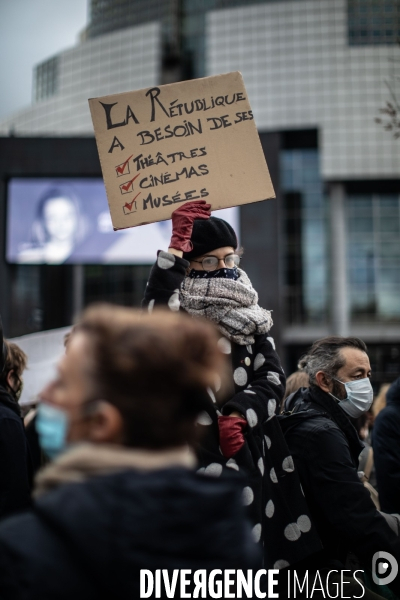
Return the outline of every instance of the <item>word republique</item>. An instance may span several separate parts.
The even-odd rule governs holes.
[[[140,139],[140,146],[151,144],[164,139],[186,137],[197,134],[202,134],[205,126],[211,131],[229,127],[245,121],[253,120],[253,114],[251,110],[236,112],[234,118],[227,114],[222,114],[218,116],[206,117],[205,121],[199,118],[192,122],[186,119],[175,125],[168,124],[164,127],[157,127],[151,130],[146,128],[135,134]],[[181,102],[177,99],[167,104],[163,103],[160,98],[161,90],[157,86],[147,91],[145,96],[149,98],[150,116],[149,123],[156,121],[157,115],[162,114],[170,119],[198,113],[205,113],[211,109],[226,108],[231,105],[246,100],[243,92],[236,92],[207,99],[195,99],[188,102]],[[121,109],[118,102],[112,103],[100,102],[105,112],[107,130],[125,127],[133,123],[139,126],[140,120],[129,104],[123,110],[125,114],[124,118],[118,121],[114,114],[116,110],[120,113]],[[112,153],[116,147],[124,151],[124,146],[115,134],[108,152]]]

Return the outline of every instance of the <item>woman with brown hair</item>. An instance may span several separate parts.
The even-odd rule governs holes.
[[[57,377],[43,390],[38,417],[38,431],[42,446],[55,460],[37,476],[34,509],[0,525],[0,596],[2,600],[18,600],[23,598],[93,600],[100,598],[140,598],[140,569],[169,571],[170,583],[173,569],[251,569],[258,565],[258,556],[242,507],[241,492],[230,477],[218,479],[200,477],[195,473],[196,457],[190,448],[197,438],[196,419],[210,404],[207,389],[223,373],[224,357],[218,348],[216,332],[210,324],[169,313],[146,315],[132,309],[101,306],[87,309],[69,341],[68,351],[60,362]]]

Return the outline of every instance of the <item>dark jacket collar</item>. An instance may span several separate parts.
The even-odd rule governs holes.
[[[322,390],[318,387],[311,388],[301,388],[295,393],[288,397],[285,403],[285,410],[299,416],[306,417],[308,412],[310,417],[319,413],[324,415],[328,418],[335,422],[345,435],[349,444],[351,454],[356,464],[358,464],[358,458],[365,445],[360,440],[357,432],[346,413],[341,409],[336,401],[327,393]]]
[[[21,412],[19,404],[13,399],[11,395],[6,389],[3,384],[0,383],[0,405],[5,406],[11,410],[17,415],[21,417]]]
[[[391,385],[386,394],[386,401],[387,405],[394,404],[400,404],[400,376],[399,378],[395,380],[393,384]]]

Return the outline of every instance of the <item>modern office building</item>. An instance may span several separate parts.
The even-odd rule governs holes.
[[[400,371],[400,142],[385,125],[391,117],[378,112],[389,102],[400,102],[400,0],[90,0],[90,20],[79,44],[35,67],[34,104],[0,122],[0,136],[35,137],[94,136],[86,98],[188,78],[199,77],[240,70],[243,75],[278,199],[241,208],[241,237],[245,250],[244,267],[249,273],[264,305],[273,307],[277,333],[288,370],[295,368],[298,357],[313,340],[328,334],[359,335],[368,343],[373,363],[375,384],[393,379]],[[104,280],[118,288],[118,281],[144,281],[146,270],[123,266],[108,271],[103,267],[86,266],[81,274],[87,302],[104,294],[111,299],[136,302],[138,296],[106,294]],[[18,286],[34,285],[34,266],[10,265],[15,283],[14,297],[19,298]],[[10,330],[14,333],[26,332],[16,316],[10,313]]]

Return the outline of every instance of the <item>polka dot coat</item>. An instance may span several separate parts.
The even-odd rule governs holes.
[[[309,511],[302,493],[299,479],[276,416],[285,390],[285,378],[273,339],[269,334],[255,335],[255,344],[244,346],[239,345],[222,336],[219,342],[221,350],[232,358],[233,388],[231,398],[221,407],[217,404],[214,391],[210,391],[210,407],[199,416],[198,426],[204,428],[201,446],[198,451],[199,472],[218,477],[226,467],[243,474],[243,502],[248,508],[249,516],[252,522],[254,540],[263,546],[264,568],[284,568],[321,549],[319,538],[311,522]],[[168,306],[172,310],[179,310],[179,290],[189,262],[166,252],[160,251],[147,285],[143,305],[150,311],[157,306]],[[240,412],[247,421],[244,446],[229,460],[223,456],[219,447],[218,415],[230,415],[234,411]]]

